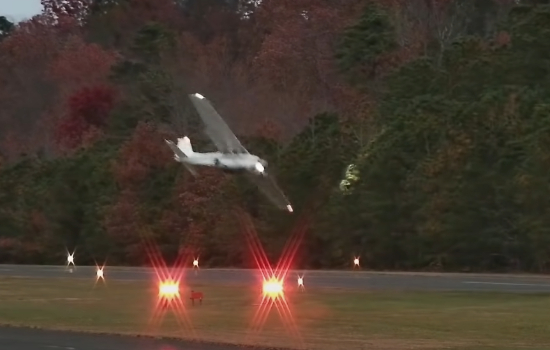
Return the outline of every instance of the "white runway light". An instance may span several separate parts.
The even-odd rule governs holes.
[[[94,284],[94,288],[96,286],[100,279],[106,285],[105,277],[104,272],[105,265],[101,266],[100,266],[96,264],[96,279]]]
[[[96,279],[98,280],[100,279],[104,279],[104,274],[103,267],[97,267],[96,275]]]
[[[75,266],[74,259],[74,252],[72,253],[66,253],[68,254],[67,257],[67,266],[71,265],[71,263],[74,267]]]
[[[75,252],[71,253],[67,252],[67,263],[66,268],[67,268],[69,273],[72,273],[73,271],[73,267],[76,268],[75,264],[74,259]],[[72,268],[71,266],[72,264]]]
[[[304,290],[305,286],[304,288],[304,277],[302,276],[298,276],[297,281],[298,287],[300,290]]]

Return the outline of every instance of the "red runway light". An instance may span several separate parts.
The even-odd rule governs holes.
[[[257,309],[253,316],[251,323],[249,336],[262,330],[272,309],[276,310],[284,326],[293,338],[303,345],[303,340],[293,317],[292,306],[285,294],[284,286],[284,282],[292,265],[306,229],[309,222],[308,217],[302,217],[291,236],[284,249],[278,262],[273,269],[269,261],[251,221],[250,217],[242,211],[239,216],[253,258],[258,270],[262,289]]]
[[[181,297],[180,296],[179,289],[179,282],[168,280],[169,281],[164,281],[159,284],[159,298],[170,300]]]
[[[264,296],[274,299],[283,295],[283,282],[274,277],[269,278],[271,279],[264,280],[263,285],[263,292]]]
[[[185,268],[185,255],[179,254],[172,267],[168,267],[157,246],[152,242],[145,241],[145,248],[150,259],[153,270],[155,274],[154,288],[152,291],[156,296],[149,324],[152,328],[152,331],[156,331],[161,324],[168,311],[172,313],[180,327],[185,328],[190,338],[196,338],[196,334],[186,310],[183,295],[186,289],[184,280]]]

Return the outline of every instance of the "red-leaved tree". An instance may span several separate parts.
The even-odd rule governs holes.
[[[67,149],[72,149],[83,144],[84,139],[90,142],[95,138],[86,138],[91,133],[97,134],[97,131],[102,129],[106,124],[108,116],[114,106],[116,97],[116,93],[114,89],[105,85],[86,87],[74,93],[69,99],[67,103],[67,113],[65,117],[60,120],[56,132],[56,140],[61,147]]]
[[[47,67],[56,56],[59,51],[61,40],[56,29],[49,25],[43,17],[39,16],[28,21],[18,23],[12,33],[0,43],[0,139],[3,143],[9,135],[16,144],[23,145],[31,152],[42,149],[47,152],[49,147],[54,145],[49,141],[50,131],[43,119],[55,100],[56,88],[47,78]],[[21,151],[14,149],[15,153],[5,154],[9,161],[16,160]]]
[[[282,0],[278,1],[267,0],[262,2],[257,13],[258,21],[270,32],[263,41],[261,49],[253,63],[255,74],[266,82],[276,87],[280,91],[286,91],[296,99],[300,99],[303,106],[310,105],[310,110],[317,112],[338,105],[338,90],[342,82],[335,67],[334,54],[334,47],[341,33],[357,15],[360,2],[353,0],[346,1],[332,0],[298,1]]]
[[[114,170],[115,178],[122,189],[134,189],[139,188],[140,184],[147,178],[151,171],[161,171],[173,161],[173,156],[170,151],[165,145],[163,140],[168,136],[162,133],[154,126],[150,124],[141,122],[136,128],[131,138],[122,147],[117,160],[114,165]]]
[[[141,239],[142,229],[138,194],[129,190],[124,190],[119,195],[117,201],[106,213],[103,223],[107,234],[114,244],[123,248],[121,254],[125,261],[132,263],[139,263],[144,252]]]
[[[84,86],[88,86],[106,83],[108,79],[112,66],[118,61],[119,56],[116,52],[107,50],[96,44],[92,44],[86,43],[82,37],[74,35],[68,38],[55,58],[49,65],[48,70],[48,78],[58,86],[61,100],[63,100],[70,94]]]
[[[228,214],[228,211],[220,211],[220,198],[221,190],[229,179],[215,169],[201,168],[197,168],[201,176],[195,177],[184,171],[177,180],[173,194],[172,201],[171,210],[164,212],[161,221],[161,227],[164,233],[173,237],[177,237],[183,250],[196,253],[198,249],[204,245],[208,239],[208,233],[212,228],[216,226],[217,222],[213,222],[209,219],[212,215],[217,216]],[[226,205],[230,203],[225,202]]]
[[[141,212],[140,190],[144,182],[152,172],[163,172],[167,166],[173,164],[172,154],[162,140],[168,136],[162,133],[153,125],[146,123],[139,123],[129,140],[121,147],[117,158],[113,165],[113,171],[117,184],[121,191],[114,205],[107,210],[104,220],[105,229],[111,238],[118,244],[125,247],[125,257],[134,262],[139,262],[139,255],[143,253],[143,239],[147,238],[151,239],[153,234],[147,227],[146,219]]]

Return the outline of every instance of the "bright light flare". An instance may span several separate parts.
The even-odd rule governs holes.
[[[185,267],[188,255],[184,253],[181,247],[176,258],[172,266],[169,267],[164,259],[158,246],[152,239],[144,235],[142,238],[146,252],[148,256],[155,275],[154,284],[154,292],[158,292],[154,302],[153,307],[148,326],[152,327],[151,332],[156,332],[160,326],[167,313],[170,312],[174,315],[179,327],[186,330],[186,336],[190,338],[196,338],[196,334],[186,310],[183,295],[186,289],[184,281]]]
[[[102,279],[104,279],[104,267],[97,267],[96,274],[96,278],[97,280]]]
[[[287,209],[291,214],[293,211],[293,209],[291,205],[287,205]]]
[[[94,288],[96,286],[100,279],[104,284],[105,282],[105,278],[104,271],[105,265],[101,266],[97,265],[97,262],[96,265],[96,279],[94,284]]]
[[[67,250],[67,262],[66,267],[68,270],[68,272],[72,273],[73,271],[73,266],[76,270],[75,261],[74,263],[74,258],[75,252],[69,253]],[[71,266],[72,264],[72,268]]]
[[[283,282],[274,277],[269,278],[271,279],[265,280],[264,279],[263,286],[263,292],[264,296],[274,299],[282,296],[284,292],[283,289]]]
[[[262,330],[272,309],[278,313],[283,325],[291,337],[298,341],[301,348],[303,345],[303,341],[293,315],[292,306],[285,294],[284,282],[295,257],[309,222],[309,217],[302,217],[294,229],[289,240],[286,245],[276,266],[272,267],[263,248],[249,216],[240,210],[239,215],[250,250],[258,269],[262,291],[258,305],[258,308],[252,318],[251,323],[249,336]]]
[[[193,261],[193,267],[195,268],[199,268],[199,262],[198,258],[195,258]]]
[[[360,262],[359,257],[355,257],[353,261],[354,267],[358,268],[359,266],[360,268]]]
[[[168,280],[169,281],[164,281],[159,284],[159,298],[165,299],[168,300],[172,300],[180,297],[179,289],[179,282]]]
[[[259,162],[258,161],[255,165],[255,169],[260,173],[263,173],[265,171],[265,167]]]
[[[76,253],[72,252],[74,253],[67,253],[67,266],[71,265],[71,263],[74,267],[75,266],[74,259],[74,254]]]
[[[298,276],[297,281],[298,287],[304,287],[304,281],[303,276]]]

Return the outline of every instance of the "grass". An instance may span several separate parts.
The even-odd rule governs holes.
[[[304,292],[289,291],[287,297],[299,332],[307,348],[318,350],[367,349],[375,350],[432,349],[485,350],[550,349],[550,295],[533,295],[482,293],[441,293],[321,291],[308,290]],[[125,334],[139,334],[198,339],[211,342],[243,343],[279,347],[300,347],[300,342],[286,331],[277,312],[272,310],[262,331],[252,336],[249,331],[254,313],[257,309],[258,291],[251,288],[192,286],[205,294],[205,300],[202,306],[191,307],[189,300],[184,300],[186,313],[192,325],[178,325],[176,314],[170,311],[155,330],[150,321],[158,292],[151,283],[111,281],[104,285],[84,280],[2,278],[0,282],[0,323],[56,329]],[[186,297],[190,291],[184,290],[182,295]]]

